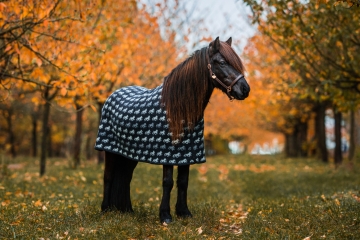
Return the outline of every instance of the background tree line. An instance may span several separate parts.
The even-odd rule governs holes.
[[[251,72],[256,80],[265,82],[262,86],[272,86],[267,90],[272,93],[266,104],[265,111],[261,113],[268,128],[285,133],[286,145],[285,150],[288,156],[299,156],[306,155],[307,128],[309,120],[313,118],[315,133],[315,143],[317,154],[324,162],[328,162],[328,154],[326,146],[325,123],[324,119],[326,109],[332,109],[334,113],[335,125],[335,140],[336,146],[334,152],[335,163],[339,165],[342,161],[341,146],[341,126],[344,113],[348,116],[350,125],[350,143],[349,158],[352,159],[355,153],[355,111],[359,110],[360,78],[360,40],[359,36],[360,28],[360,9],[351,1],[272,1],[260,2],[249,0],[244,0],[252,9],[252,23],[257,24],[259,34],[250,41],[249,54],[252,63],[256,64]]]
[[[188,33],[199,28],[201,21],[184,24],[188,13],[185,7],[178,2],[165,0],[152,4],[150,10],[138,1],[88,0],[84,1],[68,0],[40,0],[8,1],[0,0],[0,146],[4,155],[32,155],[40,158],[40,175],[46,172],[46,157],[51,156],[72,158],[74,168],[80,164],[80,159],[91,158],[97,154],[97,160],[100,164],[104,159],[101,153],[95,153],[93,147],[100,112],[105,99],[117,88],[134,84],[152,88],[161,83],[164,76],[188,54],[185,48]],[[354,156],[356,113],[359,109],[360,77],[359,57],[360,33],[359,8],[333,4],[339,1],[327,2],[271,1],[263,2],[244,0],[253,11],[252,21],[258,32],[249,41],[241,56],[245,62],[252,90],[250,98],[243,102],[230,103],[221,93],[215,92],[206,113],[206,136],[216,136],[228,140],[241,140],[247,143],[264,138],[264,130],[283,133],[286,145],[285,152],[291,157],[315,154],[325,162],[329,159],[326,144],[324,118],[326,109],[332,108],[335,114],[336,137],[335,162],[341,164],[340,134],[341,122],[345,114],[350,124],[350,159]],[[205,28],[200,28],[197,41],[206,43],[210,38]],[[309,128],[313,130],[315,138],[309,142]]]

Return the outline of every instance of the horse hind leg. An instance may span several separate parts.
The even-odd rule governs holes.
[[[116,164],[116,156],[113,154],[106,152],[105,153],[105,166],[103,180],[103,200],[101,206],[102,213],[106,211],[111,210],[110,201],[111,192],[111,188],[114,172],[113,174],[114,166],[115,162]]]
[[[187,205],[187,191],[188,187],[189,171],[190,166],[188,165],[184,165],[186,166],[178,166],[178,172],[177,183],[178,191],[176,207],[176,212],[177,216],[182,217],[192,217],[192,215]]]
[[[163,169],[163,179],[162,183],[163,189],[163,194],[160,206],[159,212],[160,222],[163,223],[168,223],[172,222],[172,217],[170,213],[170,197],[174,182],[173,179],[173,166],[165,166],[164,164]]]
[[[106,152],[105,155],[104,185],[104,192],[103,201],[101,207],[102,211],[113,210],[118,210],[122,212],[133,212],[130,195],[130,184],[133,174],[133,172],[137,164],[137,162],[126,158],[116,154]]]

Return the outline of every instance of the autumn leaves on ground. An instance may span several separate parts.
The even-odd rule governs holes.
[[[208,158],[207,164],[191,166],[189,193],[189,206],[195,216],[190,219],[179,219],[175,217],[174,222],[166,226],[158,223],[158,207],[161,196],[161,167],[147,164],[140,164],[135,171],[132,186],[132,197],[135,213],[131,214],[108,213],[100,215],[100,205],[102,197],[102,167],[92,162],[87,162],[78,170],[70,169],[67,159],[53,159],[49,161],[48,175],[40,178],[37,169],[38,162],[31,159],[19,158],[6,168],[1,168],[0,199],[0,238],[49,239],[187,239],[281,239],[285,237],[293,239],[303,239],[307,237],[314,239],[360,239],[360,180],[358,166],[347,165],[335,170],[333,166],[329,166],[312,159],[285,159],[281,156],[263,157],[228,155]],[[170,204],[175,205],[175,193]]]
[[[0,238],[41,239],[228,239],[236,238],[249,239],[360,239],[359,228],[360,199],[359,156],[355,154],[355,129],[359,129],[360,57],[359,50],[360,8],[356,8],[357,1],[347,1],[351,7],[337,7],[333,5],[342,1],[267,1],[243,0],[253,11],[252,21],[257,24],[257,32],[247,43],[241,54],[252,91],[247,101],[230,103],[225,95],[215,92],[205,113],[205,136],[208,146],[222,145],[232,140],[243,141],[250,153],[251,143],[267,143],[275,138],[274,134],[281,134],[286,143],[285,153],[294,159],[277,156],[256,157],[247,155],[209,157],[206,164],[191,167],[189,193],[189,205],[195,217],[188,219],[174,218],[174,222],[165,227],[158,222],[158,206],[161,195],[161,167],[141,164],[137,167],[132,185],[132,193],[135,213],[131,215],[114,213],[100,214],[100,204],[102,197],[103,158],[98,157],[99,165],[93,162],[96,155],[93,149],[100,112],[106,98],[118,88],[130,85],[153,87],[161,84],[165,76],[192,52],[184,51],[184,46],[207,46],[211,39],[201,17],[197,21],[185,22],[190,16],[183,3],[192,1],[149,1],[149,7],[136,0],[36,0],[8,1],[0,0]],[[331,109],[336,115],[336,169],[326,148],[325,110]],[[342,159],[341,125],[346,122],[350,145],[348,159]],[[236,25],[224,25],[222,40],[232,35]],[[211,142],[211,136],[222,141]],[[176,201],[173,193],[172,207]],[[273,131],[265,135],[264,130]]]

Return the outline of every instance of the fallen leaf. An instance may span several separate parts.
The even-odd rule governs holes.
[[[34,204],[35,208],[36,207],[42,206],[42,204],[41,200],[37,200]]]
[[[198,235],[202,234],[203,230],[202,231],[202,226],[196,229],[198,234],[200,234]]]
[[[5,206],[9,204],[10,202],[10,200],[6,200],[2,202],[1,201],[1,206]]]

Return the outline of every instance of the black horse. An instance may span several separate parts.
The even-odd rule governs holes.
[[[192,217],[187,205],[187,193],[189,173],[189,166],[192,164],[205,162],[204,139],[203,133],[204,125],[203,114],[215,87],[223,91],[230,99],[243,100],[248,97],[250,88],[244,77],[244,67],[239,57],[231,47],[232,38],[223,43],[217,37],[209,46],[196,51],[188,58],[176,67],[171,72],[164,80],[163,84],[153,89],[148,89],[135,86],[121,88],[113,93],[104,104],[98,135],[95,146],[96,150],[105,150],[104,190],[101,208],[104,211],[116,209],[122,212],[133,212],[130,196],[130,184],[134,170],[138,162],[144,162],[163,165],[163,194],[160,206],[159,215],[161,222],[169,223],[173,220],[170,211],[170,194],[174,184],[173,177],[173,166],[178,165],[176,214],[180,217]]]

